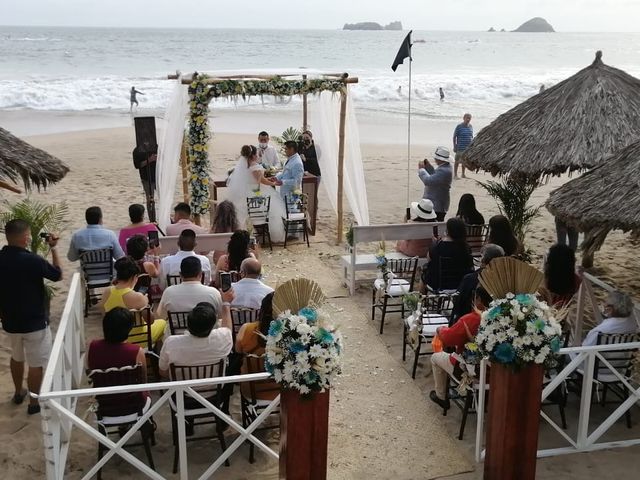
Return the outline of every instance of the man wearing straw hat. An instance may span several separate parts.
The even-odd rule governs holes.
[[[433,157],[438,168],[434,168],[427,159],[419,163],[418,175],[425,186],[423,197],[432,201],[438,222],[443,222],[449,208],[450,202],[450,191],[453,175],[450,152],[446,147],[437,147]]]

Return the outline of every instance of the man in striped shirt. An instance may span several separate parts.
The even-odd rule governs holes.
[[[471,143],[473,139],[473,128],[470,123],[471,119],[471,115],[469,113],[465,113],[463,117],[463,122],[458,125],[457,126],[454,132],[453,139],[453,150],[455,153],[454,178],[458,178],[458,167],[460,163],[460,158],[462,154],[468,147]],[[462,172],[461,177],[466,179],[464,165],[462,165]]]

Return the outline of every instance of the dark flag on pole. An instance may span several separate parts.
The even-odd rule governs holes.
[[[412,45],[411,42],[411,38],[412,30],[407,35],[400,47],[391,68],[395,72],[398,66],[403,63],[405,58],[409,57],[411,61],[411,49]]]

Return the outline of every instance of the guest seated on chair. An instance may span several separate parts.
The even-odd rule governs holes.
[[[184,229],[189,229],[198,234],[203,234],[208,233],[206,229],[197,225],[191,221],[191,207],[186,202],[179,202],[174,208],[174,212],[173,223],[167,226],[166,231],[167,236],[179,236]]]
[[[132,312],[126,308],[120,307],[115,307],[104,315],[102,323],[103,329],[103,339],[91,341],[87,354],[87,366],[89,370],[105,370],[111,368],[118,368],[129,366],[141,365],[143,369],[143,375],[146,380],[146,358],[143,349],[138,345],[128,343],[127,340],[134,325],[134,318]],[[140,392],[144,397],[148,397],[148,392]]]
[[[489,233],[487,243],[495,244],[501,246],[504,250],[506,256],[518,255],[523,253],[523,249],[522,245],[515,235],[510,222],[504,215],[494,215],[489,221]]]
[[[474,293],[479,283],[479,276],[483,269],[495,258],[504,257],[504,250],[500,246],[492,244],[487,244],[482,247],[482,254],[480,267],[475,271],[464,276],[458,288],[458,297],[456,298],[452,316],[452,325],[461,317],[471,312],[473,308],[473,303]]]
[[[124,257],[115,262],[114,267],[116,274],[116,279],[111,287],[105,290],[101,299],[100,306],[106,314],[116,307],[121,307],[133,310],[137,310],[144,309],[148,304],[148,296],[134,291],[133,288],[137,282],[139,274],[139,269],[135,262],[129,257]],[[154,344],[160,342],[163,336],[166,325],[166,320],[155,319],[151,326],[151,336]],[[130,335],[140,335],[146,332],[146,327],[135,327]]]
[[[235,349],[237,353],[248,354],[259,357],[263,357],[265,353],[266,339],[271,321],[273,321],[272,304],[274,294],[273,292],[266,295],[263,299],[260,306],[260,314],[259,321],[248,323],[242,325],[236,337]],[[273,400],[279,393],[274,389],[275,382],[269,383],[261,382],[255,386],[257,400]],[[250,371],[248,367],[248,363],[245,359],[241,369],[241,374],[254,373],[260,373],[254,371]],[[249,396],[249,383],[244,381],[240,388],[245,396]],[[258,364],[260,368],[260,372],[264,371],[264,358],[260,358]]]
[[[202,276],[202,266],[200,260],[194,256],[190,256],[183,259],[180,265],[180,275],[183,283],[167,287],[163,293],[156,312],[156,316],[163,318],[167,318],[167,312],[189,312],[197,305],[204,302],[212,304],[217,312],[222,311],[222,298],[220,293],[216,288],[208,286],[202,284],[201,280]]]
[[[561,244],[556,244],[551,247],[547,255],[544,267],[544,284],[540,289],[540,294],[543,300],[549,305],[556,308],[560,308],[570,302],[574,295],[580,287],[581,278],[576,272],[576,262],[575,253],[569,246]]]
[[[246,307],[256,309],[260,309],[261,302],[266,295],[272,293],[274,290],[260,280],[261,272],[261,263],[257,259],[249,257],[242,261],[240,269],[241,280],[232,284],[235,295],[234,306]]]
[[[432,245],[429,254],[429,260],[422,274],[423,291],[426,293],[429,289],[436,291],[449,290],[456,290],[464,276],[473,271],[473,259],[470,248],[466,242],[466,227],[463,221],[457,218],[450,218],[446,223],[447,235],[443,239]]]
[[[484,225],[484,216],[477,210],[474,195],[467,193],[462,195],[459,201],[458,210],[455,217],[462,219],[466,225]]]
[[[442,343],[444,348],[455,348],[457,354],[461,354],[464,350],[466,343],[473,341],[478,332],[481,320],[481,312],[489,307],[492,300],[491,296],[479,285],[475,292],[474,301],[475,309],[459,319],[457,323],[451,327],[439,327],[436,332]],[[444,352],[439,352],[431,354],[431,359],[435,390],[431,391],[429,396],[431,400],[443,408],[448,409],[450,405],[447,396],[446,388],[448,375],[453,375],[457,361],[451,354]]]
[[[144,221],[145,206],[138,204],[133,204],[129,206],[129,216],[131,224],[121,229],[119,235],[119,243],[126,254],[129,254],[127,247],[127,240],[136,234],[140,234],[146,236],[149,231],[158,231],[156,225],[152,223],[148,223]]]
[[[147,237],[141,234],[137,234],[130,237],[127,241],[126,248],[129,257],[130,257],[135,261],[139,268],[141,274],[146,274],[153,278],[157,278],[159,276],[160,262],[159,257],[155,255],[152,257],[153,261],[146,260],[147,252],[154,253],[158,250],[156,249],[149,250],[149,245]]]
[[[598,336],[600,333],[609,334],[622,334],[635,333],[639,331],[638,325],[634,317],[633,312],[634,305],[632,299],[627,295],[619,291],[615,291],[609,293],[604,304],[604,318],[602,322],[591,330],[590,330],[582,344],[584,346],[592,346],[597,344]]]
[[[187,331],[182,335],[173,335],[167,338],[160,353],[159,366],[161,377],[169,378],[169,367],[171,363],[182,366],[201,365],[214,363],[228,356],[232,349],[233,344],[232,335],[232,325],[229,302],[233,300],[233,289],[222,293],[224,303],[219,313],[212,304],[205,302],[198,303],[187,318]],[[219,328],[214,328],[220,316],[221,324]]]
[[[211,233],[232,233],[239,229],[239,226],[236,212],[234,204],[230,200],[225,200],[218,204],[215,210],[215,215],[211,229]]]
[[[239,271],[242,263],[247,258],[254,258],[256,257],[254,253],[250,248],[250,234],[245,230],[237,230],[232,235],[227,248],[227,252],[225,255],[221,256],[216,265],[216,270],[219,272]]]
[[[160,286],[164,289],[167,285],[167,275],[173,276],[179,274],[182,260],[188,257],[195,257],[199,259],[204,273],[204,283],[208,286],[211,282],[211,264],[209,259],[205,256],[196,254],[194,250],[197,244],[196,237],[196,233],[190,229],[184,229],[180,234],[178,240],[179,251],[175,254],[164,257],[161,262],[160,269]]]
[[[404,254],[410,257],[416,256],[422,258],[427,257],[434,238],[428,238],[426,239],[421,239],[399,240],[396,245],[396,251]],[[411,211],[413,218],[412,222],[436,222],[436,215],[433,209],[433,203],[428,199],[423,198],[418,202],[411,202]]]
[[[123,257],[124,253],[114,232],[103,227],[102,222],[103,217],[100,207],[95,206],[87,208],[85,215],[87,226],[73,233],[70,244],[67,257],[71,261],[76,261],[80,259],[81,252],[85,251],[112,248],[112,253],[114,260]]]

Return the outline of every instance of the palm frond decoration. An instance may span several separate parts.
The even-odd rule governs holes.
[[[31,244],[30,248],[33,253],[41,254],[45,252],[47,248],[46,244],[42,238],[40,238],[40,233],[47,232],[53,232],[58,233],[62,231],[66,225],[69,212],[68,205],[64,202],[57,204],[48,204],[27,198],[15,203],[5,202],[6,211],[0,212],[0,232],[4,232],[4,227],[10,220],[17,219],[21,219],[29,223],[31,230]]]
[[[301,141],[302,134],[302,130],[291,126],[282,132],[281,136],[275,136],[271,137],[276,144],[280,147],[280,153],[285,156],[284,149],[284,144],[288,141],[293,141],[297,143]]]
[[[482,271],[479,278],[480,283],[485,290],[495,299],[504,299],[508,293],[515,294],[531,294],[536,293],[544,281],[544,274],[534,267],[526,263],[511,257],[501,257],[493,260]]]
[[[530,226],[534,219],[539,215],[540,207],[533,207],[528,205],[529,200],[534,191],[540,185],[538,181],[526,181],[510,177],[504,177],[499,181],[478,182],[497,203],[500,211],[510,222],[517,238],[523,243]]]
[[[314,281],[304,278],[295,278],[287,281],[276,288],[273,300],[273,312],[275,317],[288,310],[296,314],[303,308],[307,307],[318,308],[326,299],[326,298],[319,285]]]

